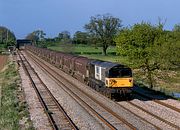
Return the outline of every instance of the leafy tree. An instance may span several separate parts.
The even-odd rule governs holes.
[[[85,29],[91,34],[97,38],[102,44],[103,50],[104,55],[108,54],[106,53],[107,49],[109,46],[110,45],[114,43],[113,39],[119,29],[122,25],[121,24],[121,20],[118,18],[116,18],[108,14],[104,15],[99,15],[92,17],[91,18],[89,23],[85,25]]]
[[[34,31],[26,36],[26,39],[32,40],[36,45],[40,44],[44,44],[45,39],[45,35],[47,35],[42,31],[44,30],[37,30],[35,31]]]
[[[75,32],[73,39],[74,43],[79,44],[87,44],[88,42],[89,36],[87,32],[84,32],[79,31]]]
[[[180,24],[176,24],[173,29],[173,31],[168,31],[167,34],[167,41],[164,47],[164,50],[166,50],[164,53],[164,55],[166,55],[168,63],[170,67],[168,68],[172,68],[174,64],[175,67],[180,67],[180,52],[179,54],[180,50]]]
[[[118,53],[120,54],[127,55],[132,62],[137,65],[137,67],[142,69],[147,77],[151,88],[154,86],[154,81],[153,77],[154,73],[153,72],[159,68],[161,64],[161,60],[163,62],[159,56],[160,52],[161,51],[156,49],[159,48],[161,48],[162,44],[165,40],[165,35],[163,29],[161,25],[155,26],[153,26],[149,23],[142,22],[141,24],[136,24],[129,29],[130,28],[126,28],[121,31],[118,36],[115,40],[117,47]]]
[[[173,30],[175,32],[180,32],[180,22],[179,24],[175,24]]]
[[[0,27],[0,44],[4,44],[5,48],[6,47],[10,45],[15,45],[15,42],[16,38],[13,32],[8,29],[8,28],[1,26]]]
[[[37,40],[38,42],[38,37],[32,32],[33,33],[29,33],[26,37],[26,39],[30,40],[36,43]]]
[[[58,34],[58,37],[61,42],[61,40],[64,41],[71,39],[70,38],[70,32],[68,31],[62,31],[62,32]]]
[[[161,51],[161,58],[165,60],[164,64],[165,63],[164,65],[163,63],[163,68],[168,69],[180,68],[180,52],[179,54],[180,50],[180,41],[173,42],[171,41],[167,41],[169,42],[165,42],[161,48],[159,48]]]
[[[47,34],[42,31],[44,30],[36,30],[38,31],[34,31],[33,33],[38,39],[38,41],[42,41],[45,40],[45,35]]]

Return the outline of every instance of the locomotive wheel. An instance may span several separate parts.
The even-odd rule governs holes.
[[[112,95],[108,90],[104,90],[103,95],[104,95],[108,98],[112,99]]]

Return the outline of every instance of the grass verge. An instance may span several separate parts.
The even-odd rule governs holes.
[[[157,72],[156,70],[156,75],[154,75],[154,88],[151,89],[155,91],[158,92],[162,93],[161,94],[163,93],[164,95],[172,97],[177,99],[180,100],[180,98],[176,96],[175,97],[175,92],[176,93],[180,94],[180,70],[173,71],[167,70],[169,71],[162,70],[158,70]],[[140,87],[146,88],[150,89],[149,87],[147,78],[146,78],[144,73],[139,69],[135,69],[137,70],[134,70],[134,78],[136,82],[136,84]]]
[[[25,102],[20,101],[20,98],[19,98],[22,93],[21,91],[20,94],[18,89],[20,88],[18,84],[20,84],[20,80],[17,68],[15,64],[11,62],[6,66],[6,69],[2,72],[0,74],[0,80],[1,92],[0,96],[1,101],[0,110],[0,129],[5,130],[10,130],[29,129],[33,129],[31,121],[29,119],[29,115],[26,104]]]

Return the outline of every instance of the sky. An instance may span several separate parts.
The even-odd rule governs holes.
[[[131,26],[136,23],[140,23],[143,21],[149,22],[153,24],[158,24],[158,18],[161,18],[165,23],[165,29],[172,30],[174,25],[180,23],[180,0],[0,0],[0,26],[4,26],[13,31],[17,38],[24,38],[30,33],[36,30],[40,29],[44,31],[48,37],[55,37],[61,32],[67,30],[73,35],[76,31],[85,31],[83,27],[90,21],[90,17],[99,14],[103,15],[108,13],[115,17],[121,19],[124,27]]]

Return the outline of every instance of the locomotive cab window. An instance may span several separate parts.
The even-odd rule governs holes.
[[[96,73],[99,74],[100,70],[99,72],[99,68],[100,67],[96,66]]]
[[[107,77],[111,78],[115,78],[126,77],[132,77],[132,72],[130,68],[123,68],[115,67],[109,70],[109,75]]]
[[[101,67],[97,66],[95,66],[95,78],[101,80]]]

